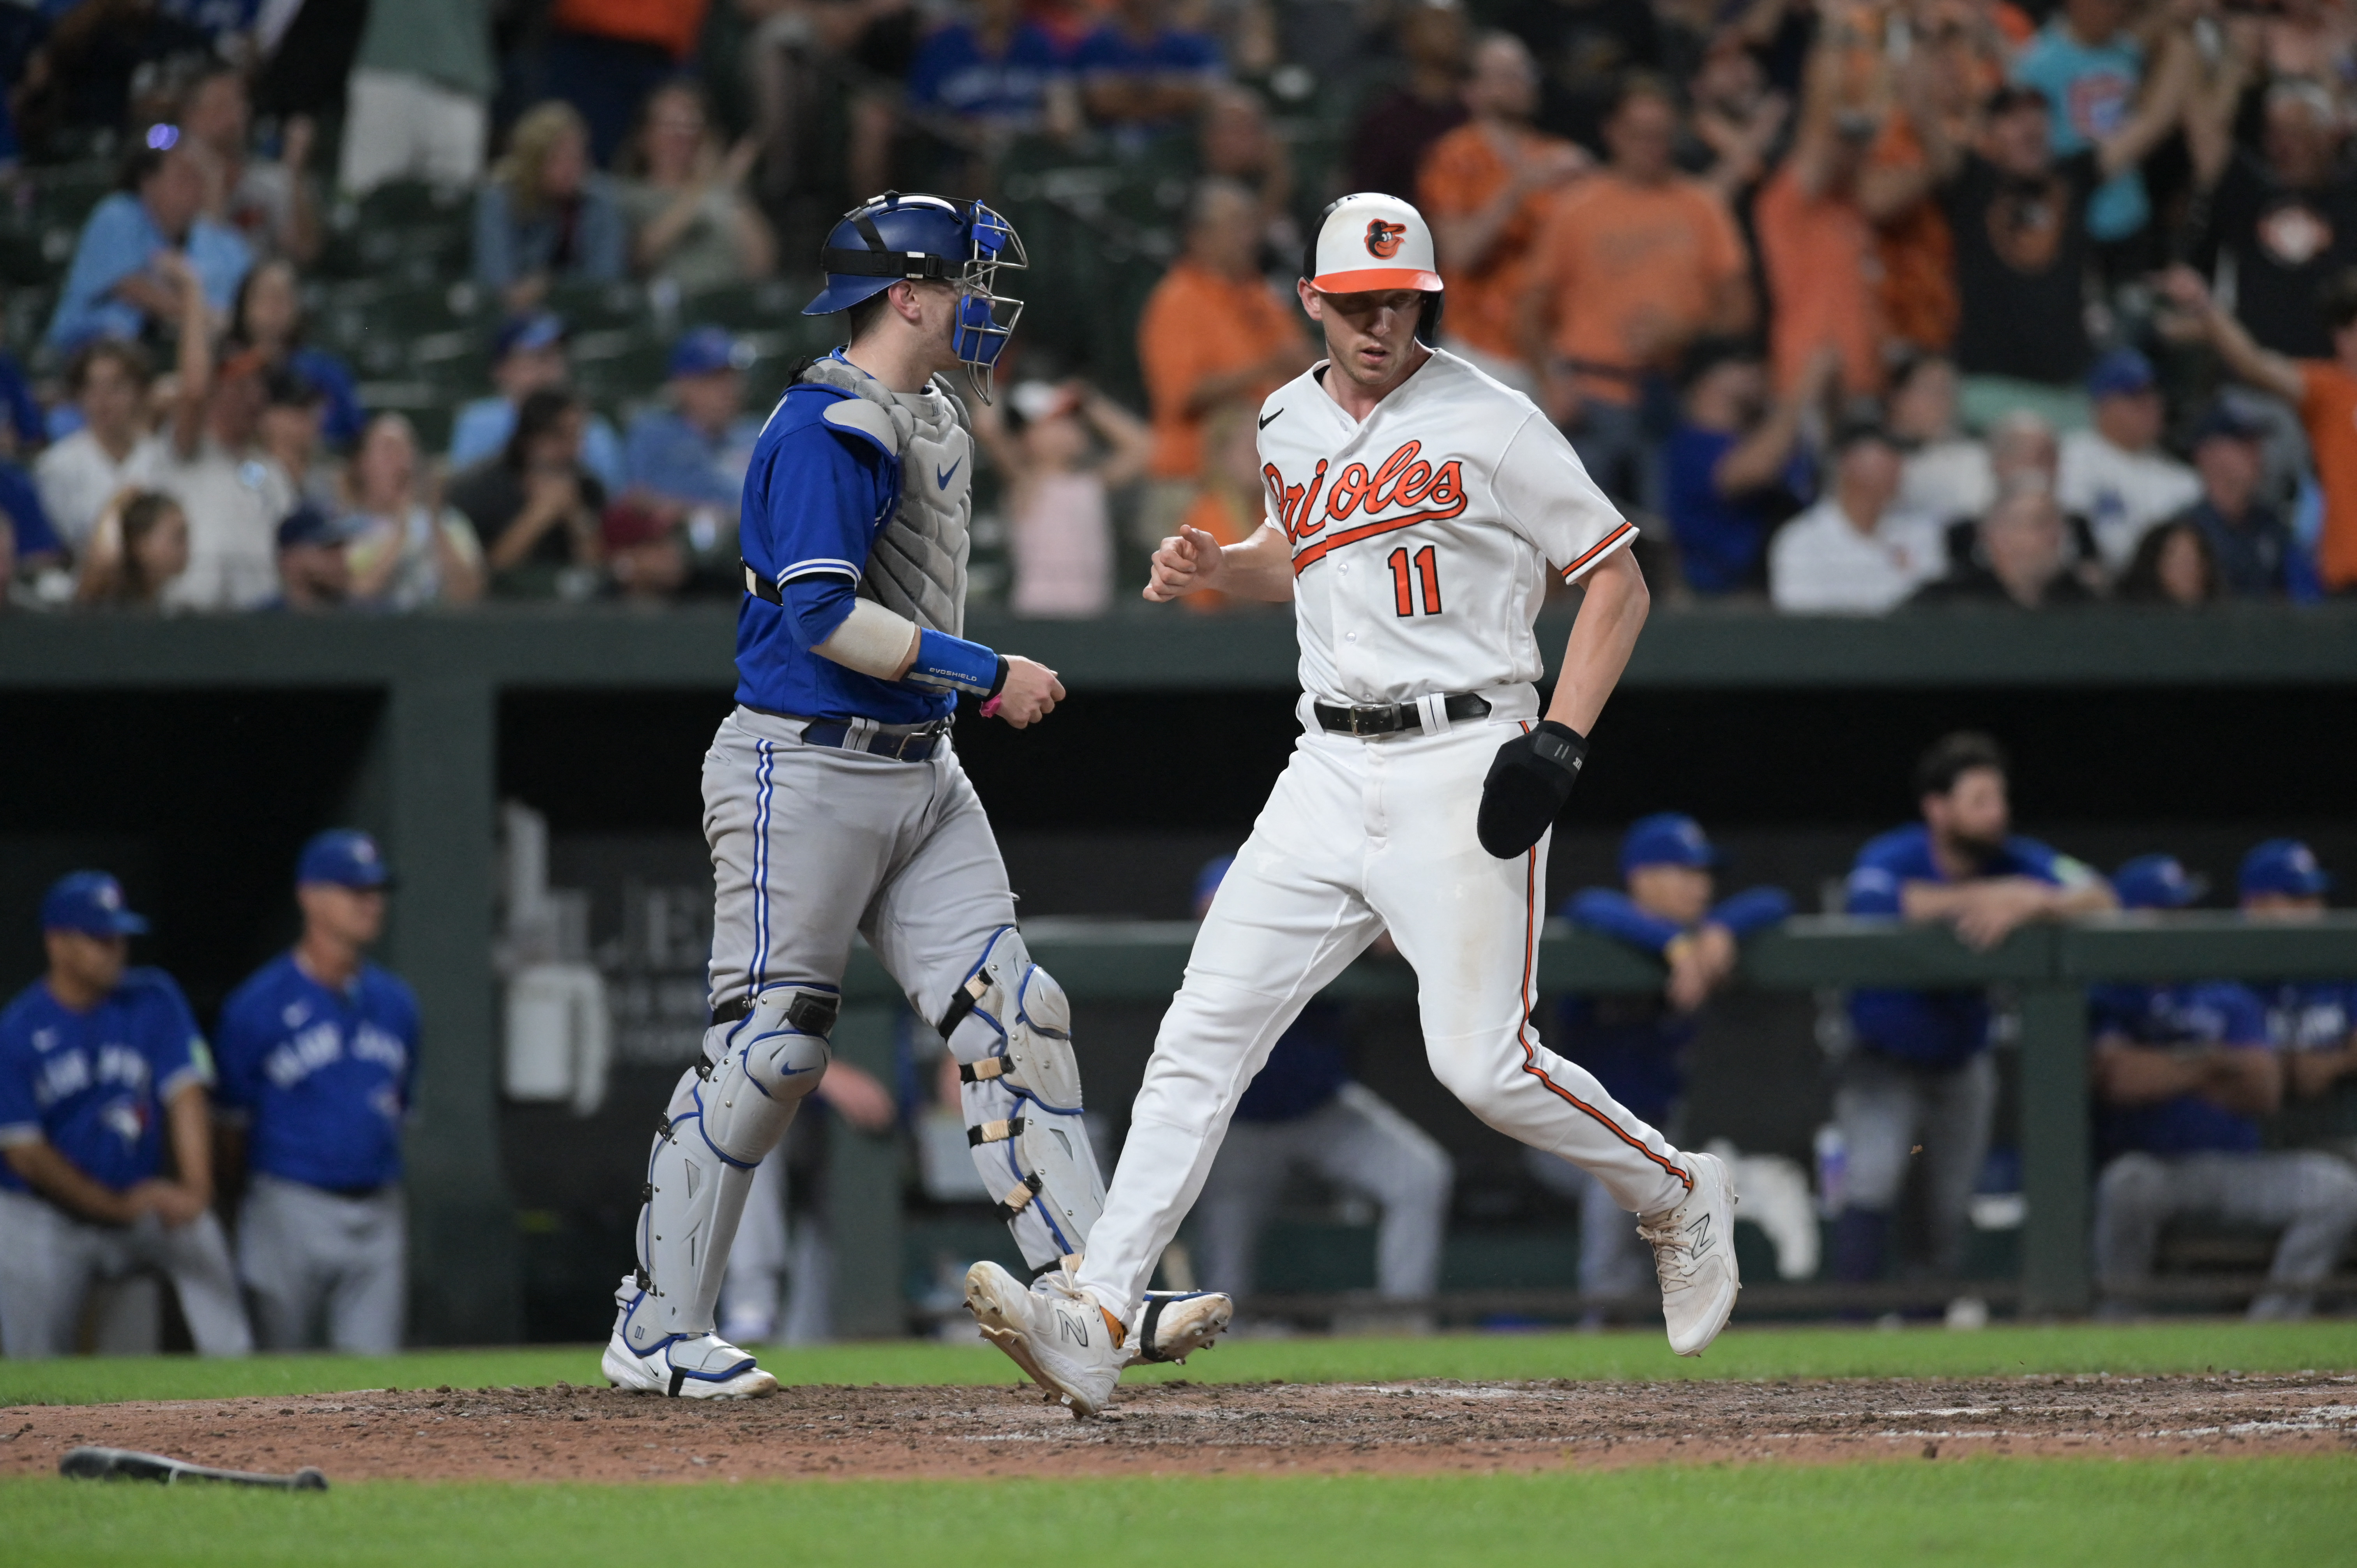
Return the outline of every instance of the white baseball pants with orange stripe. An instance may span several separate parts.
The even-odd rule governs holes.
[[[1418,979],[1418,1010],[1434,1075],[1488,1125],[1591,1172],[1626,1210],[1644,1214],[1674,1206],[1686,1191],[1684,1159],[1659,1133],[1618,1105],[1589,1073],[1545,1049],[1531,1025],[1547,841],[1517,860],[1498,861],[1479,845],[1475,825],[1484,774],[1514,724],[1492,719],[1436,734],[1365,739],[1307,732],[1211,907],[1149,1062],[1104,1210],[1092,1231],[1078,1283],[1125,1319],[1137,1307],[1157,1262],[1200,1191],[1240,1096],[1304,1005],[1387,929]]]

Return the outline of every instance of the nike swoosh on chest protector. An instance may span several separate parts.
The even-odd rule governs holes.
[[[944,470],[937,468],[937,478],[939,488],[945,490],[951,480],[963,464],[962,456]]]

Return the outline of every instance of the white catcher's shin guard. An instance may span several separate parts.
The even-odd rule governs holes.
[[[959,1064],[969,1141],[986,1187],[997,1196],[1028,1262],[1037,1271],[1080,1253],[1104,1202],[1104,1185],[1085,1130],[1079,1070],[1071,1042],[1070,1003],[1051,975],[1031,961],[1019,932],[1010,926],[996,932],[938,1026]]]
[[[802,1099],[816,1088],[828,1062],[828,1036],[840,1006],[838,996],[815,987],[786,985],[763,992],[747,1016],[707,1030],[704,1060],[682,1077],[654,1140],[639,1231],[637,1292],[624,1291],[616,1332],[637,1356],[650,1357],[668,1342],[711,1335],[727,1255],[758,1165],[783,1135]]]

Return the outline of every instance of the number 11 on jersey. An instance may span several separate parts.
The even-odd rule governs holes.
[[[1411,575],[1411,553],[1405,546],[1394,550],[1386,559],[1394,578],[1396,616],[1406,618],[1417,613],[1414,591],[1420,585],[1422,592],[1422,613],[1432,616],[1441,613],[1442,607],[1435,546],[1427,545],[1414,553],[1412,562],[1414,572]]]

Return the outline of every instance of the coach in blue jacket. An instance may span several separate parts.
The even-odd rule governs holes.
[[[220,1029],[221,1103],[225,1120],[244,1125],[249,1187],[240,1211],[238,1261],[265,1349],[307,1348],[325,1343],[339,1350],[386,1355],[401,1348],[406,1289],[401,1136],[409,1106],[417,1044],[417,1011],[408,985],[362,957],[382,930],[389,876],[376,844],[363,832],[337,829],[314,837],[300,854],[296,882],[304,927],[297,943],[251,976],[224,1004]]]

